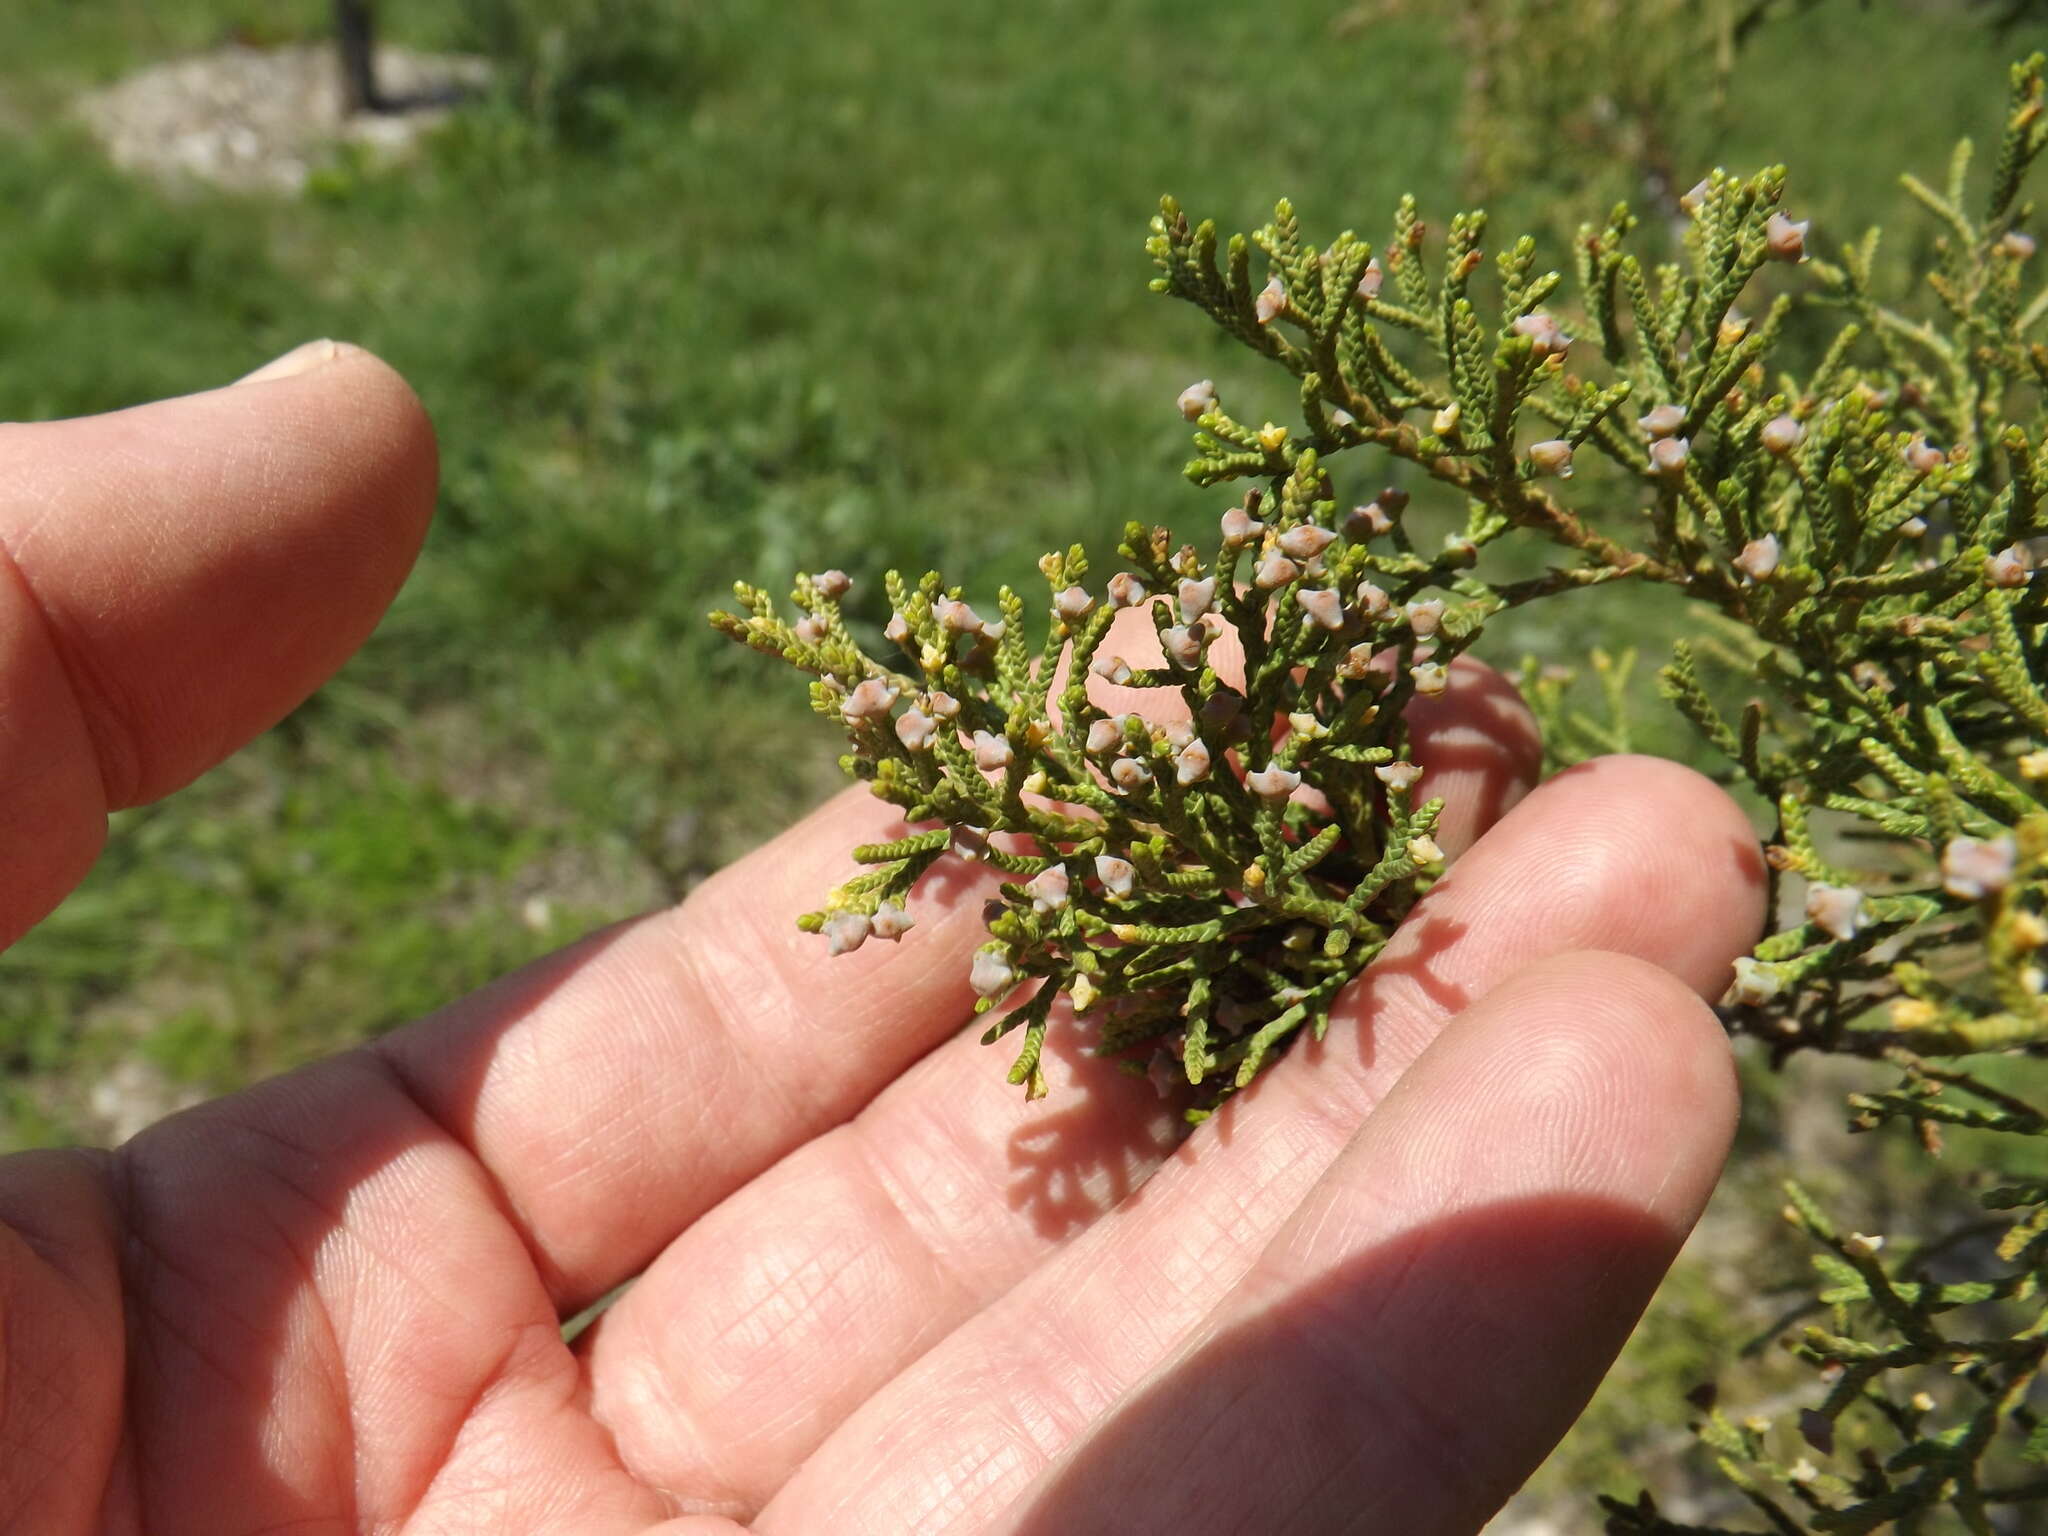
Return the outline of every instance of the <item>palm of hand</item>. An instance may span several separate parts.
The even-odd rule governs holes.
[[[910,938],[832,962],[788,922],[887,821],[871,800],[844,796],[672,912],[608,931],[384,1042],[165,1123],[114,1154],[41,1154],[0,1163],[0,1527],[41,1533],[510,1532],[984,1532],[1473,1530],[1568,1423],[1699,1209],[1725,1145],[1732,1100],[1724,1048],[1704,1005],[1758,921],[1754,839],[1718,790],[1671,766],[1626,758],[1587,765],[1519,801],[1532,770],[1527,721],[1503,684],[1474,668],[1419,731],[1418,754],[1455,810],[1442,840],[1469,851],[1351,998],[1339,1028],[1183,1143],[1150,1091],[1083,1057],[1077,1030],[1055,1031],[1050,1104],[1026,1112],[960,1023],[981,892],[970,870],[932,893]],[[354,642],[410,556],[416,525],[364,590],[324,594],[327,647],[220,696],[221,719],[180,739],[148,711],[157,659],[218,651],[249,672],[245,641],[193,602],[195,585],[246,577],[250,546],[231,537],[121,633],[87,634],[69,605],[122,556],[101,525],[90,565],[31,567],[21,506],[0,528],[40,617],[0,664],[36,665],[35,633],[66,636],[51,663],[106,772],[106,740],[140,743],[137,774],[98,806],[162,792],[297,697]],[[402,385],[368,358],[346,352],[307,373],[132,413],[165,462],[129,465],[159,489],[158,518],[218,516],[218,443],[263,433],[321,465],[285,509],[306,545],[358,526],[410,476],[415,525],[432,488]],[[94,516],[107,491],[76,471],[82,422],[7,441]],[[0,937],[19,931],[76,873],[61,857],[19,879]],[[560,1319],[638,1275],[592,1332],[564,1345]],[[262,602],[305,603],[310,572]]]

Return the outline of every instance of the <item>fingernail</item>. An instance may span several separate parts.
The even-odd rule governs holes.
[[[237,380],[237,384],[280,380],[309,372],[338,358],[351,349],[345,344],[329,339],[319,339],[302,344]]]

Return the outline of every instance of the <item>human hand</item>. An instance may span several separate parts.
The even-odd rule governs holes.
[[[383,1041],[167,1120],[114,1152],[42,1152],[0,1161],[0,1530],[38,1535],[231,1536],[273,1531],[660,1533],[957,1533],[1474,1531],[1570,1424],[1698,1213],[1724,1156],[1735,1104],[1725,1041],[1706,1004],[1761,922],[1762,874],[1747,821],[1706,780],[1653,759],[1602,759],[1527,792],[1537,761],[1527,716],[1496,676],[1465,666],[1416,734],[1456,863],[1352,995],[1324,1045],[1304,1045],[1184,1141],[1150,1087],[1087,1058],[1071,1024],[1048,1039],[1049,1100],[1027,1107],[962,1023],[985,875],[960,867],[922,895],[911,935],[835,960],[791,923],[892,813],[850,791],[671,910],[609,929]],[[323,345],[242,386],[88,421],[0,428],[0,812],[0,943],[16,937],[83,874],[110,809],[168,793],[284,713],[360,641],[410,564],[433,496],[432,434],[405,385],[369,356]],[[636,1275],[636,1284],[572,1347],[559,1322]]]

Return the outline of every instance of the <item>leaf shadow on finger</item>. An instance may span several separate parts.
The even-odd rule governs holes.
[[[1470,932],[1470,924],[1443,913],[1432,913],[1425,901],[1403,922],[1400,953],[1378,957],[1350,985],[1333,1010],[1330,1029],[1322,1038],[1304,1037],[1291,1050],[1311,1072],[1321,1070],[1330,1053],[1347,1034],[1354,1039],[1358,1066],[1344,1081],[1371,1071],[1379,1055],[1379,1035],[1376,1025],[1379,989],[1393,981],[1404,981],[1418,988],[1441,1018],[1447,1019],[1473,1001],[1473,990],[1451,977],[1439,963]],[[1227,1100],[1209,1124],[1223,1147],[1233,1140],[1237,1114],[1249,1111],[1264,1083],[1265,1075]],[[1448,890],[1452,876],[1439,883],[1435,890]]]
[[[1040,1236],[1056,1241],[1090,1225],[1113,1208],[1142,1198],[1142,1186],[1156,1168],[1186,1137],[1188,1128],[1181,1114],[1189,1096],[1182,1090],[1161,1095],[1146,1078],[1129,1076],[1115,1061],[1091,1054],[1093,1032],[1081,1025],[1063,1003],[1055,1009],[1045,1054],[1067,1065],[1054,1098],[1032,1107],[1008,1139],[1007,1156],[1013,1175],[1005,1196],[1013,1210],[1028,1211]]]

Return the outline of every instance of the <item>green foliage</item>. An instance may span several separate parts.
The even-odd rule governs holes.
[[[131,194],[125,180],[96,159],[80,138],[69,131],[0,147],[0,204],[9,210],[9,237],[0,243],[0,280],[11,300],[0,308],[0,349],[13,356],[32,350],[42,355],[38,368],[16,372],[8,392],[8,414],[26,419],[92,410],[132,389],[138,399],[190,389],[194,366],[229,372],[248,355],[228,341],[236,332],[265,332],[294,300],[271,260],[260,230]],[[151,338],[144,348],[133,344],[137,334]]]
[[[711,31],[697,20],[707,0],[677,0],[673,4],[651,5],[644,0],[474,0],[469,9],[470,36],[507,73],[507,87],[522,110],[546,130],[586,148],[610,141],[649,100],[684,102],[714,66],[707,53]]]
[[[1687,184],[1680,157],[1687,146],[1724,142],[1733,113],[1730,85],[1752,46],[1769,47],[1777,41],[1774,23],[1815,8],[1816,0],[1586,0],[1458,0],[1452,4],[1417,5],[1413,0],[1367,0],[1351,14],[1356,26],[1384,16],[1426,14],[1453,29],[1467,72],[1466,108],[1460,116],[1468,191],[1490,201],[1538,179],[1562,185],[1571,206],[1582,207],[1638,194],[1645,186],[1668,208]]]
[[[330,8],[209,0],[91,9],[35,0],[9,22],[20,60],[0,63],[0,176],[15,237],[0,241],[0,416],[19,419],[101,410],[219,384],[310,335],[361,341],[402,369],[431,408],[443,443],[443,496],[427,552],[365,652],[291,723],[167,805],[122,821],[102,866],[53,920],[0,958],[1,1146],[95,1137],[89,1086],[159,1018],[205,999],[235,1070],[198,1079],[223,1088],[426,1009],[598,922],[674,898],[824,793],[834,773],[797,700],[782,708],[700,618],[737,568],[764,578],[828,538],[872,588],[892,561],[1029,575],[1029,552],[1142,500],[1174,518],[1198,500],[1155,487],[1178,435],[1157,397],[1179,366],[1135,286],[1089,279],[1129,264],[1128,216],[1171,178],[1242,200],[1276,155],[1304,167],[1347,120],[1343,92],[1369,68],[1397,71],[1415,95],[1383,114],[1389,132],[1416,139],[1449,106],[1450,62],[1413,27],[1326,48],[1319,18],[1297,15],[1279,28],[1324,104],[1253,142],[1231,138],[1230,60],[1275,27],[1251,15],[1016,9],[963,32],[952,8],[869,3],[808,14],[730,0],[690,13],[721,69],[685,95],[649,88],[601,145],[567,139],[505,95],[470,101],[403,166],[342,165],[314,198],[292,203],[160,189],[107,169],[65,117],[72,91],[267,23],[264,43],[324,35]],[[350,829],[377,838],[448,803],[487,808],[514,829],[515,870],[485,823],[433,841],[445,880],[381,883],[353,862],[344,881],[299,856],[297,824],[274,811],[278,782],[338,807],[385,761],[390,817]],[[423,0],[381,16],[388,41],[431,50],[481,45],[466,0]],[[225,935],[212,886],[243,864],[265,868],[274,894]],[[1311,189],[1393,195],[1393,168],[1311,171]],[[381,936],[382,977],[354,958],[365,933]],[[546,926],[524,920],[533,896],[552,903]],[[237,978],[234,1007],[217,1006],[223,971]],[[221,850],[196,866],[179,856],[188,843]]]
[[[1900,1086],[1851,1099],[1860,1128],[1908,1121],[1934,1149],[1946,1125],[2022,1138],[2048,1136],[2048,1111],[1944,1058],[2048,1049],[2048,694],[2042,690],[2048,583],[2035,583],[2032,541],[2045,536],[2048,349],[2028,338],[2047,310],[2020,190],[2048,138],[2048,92],[2039,55],[2017,67],[1985,191],[1971,200],[1967,141],[1938,188],[1904,179],[1938,226],[1925,293],[1896,300],[1876,281],[1876,231],[1821,260],[1783,210],[1786,172],[1708,176],[1687,195],[1683,260],[1651,266],[1629,249],[1637,221],[1624,206],[1575,237],[1576,307],[1526,238],[1484,257],[1485,214],[1454,215],[1438,242],[1409,198],[1378,247],[1348,231],[1317,247],[1284,200],[1261,230],[1225,240],[1166,198],[1149,242],[1154,283],[1296,381],[1301,428],[1234,413],[1208,379],[1183,392],[1197,486],[1249,483],[1204,545],[1132,522],[1118,549],[1127,568],[1094,590],[1081,547],[1043,558],[1050,607],[1027,635],[1028,603],[1006,586],[987,620],[933,572],[914,584],[890,571],[886,661],[845,623],[843,571],[797,578],[794,625],[746,582],[718,629],[813,674],[812,707],[849,728],[847,771],[905,813],[909,837],[854,852],[868,867],[802,921],[840,952],[909,927],[917,883],[948,850],[1009,874],[973,969],[990,1040],[1023,1031],[1010,1080],[1042,1095],[1037,1049],[1058,996],[1096,1025],[1098,1053],[1193,1084],[1198,1118],[1307,1031],[1320,1034],[1337,991],[1375,956],[1436,871],[1435,801],[1417,801],[1403,716],[1498,613],[1618,580],[1669,587],[1735,634],[1761,694],[1728,713],[1706,649],[1682,645],[1660,677],[1664,692],[1776,819],[1766,843],[1774,926],[1738,971],[1724,1018],[1782,1056],[1808,1049],[1895,1062]],[[2026,1397],[2048,1351],[2031,1310],[2048,1253],[2048,1185],[2028,1180],[1985,1197],[2021,1214],[1998,1249],[1999,1274],[1952,1284],[1880,1260],[1882,1240],[1840,1235],[1796,1186],[1789,1215],[1815,1242],[1834,1329],[1809,1329],[1797,1349],[1833,1383],[1804,1432],[1825,1457],[1845,1412],[1876,1410],[1896,1445],[1840,1472],[1771,1460],[1762,1434],[1711,1415],[1702,1434],[1775,1531],[1864,1531],[1940,1505],[1986,1533],[1989,1506],[2048,1500],[2048,1478],[2013,1482],[2007,1464],[2048,1457]],[[1452,489],[1467,513],[1435,549],[1404,525],[1405,492],[1364,490],[1392,467]],[[1105,648],[1117,608],[1148,616],[1160,659],[1133,663]],[[1595,749],[1617,736],[1540,685],[1534,703]],[[1646,1498],[1610,1507],[1614,1531],[1678,1532]],[[1499,567],[1493,546],[1536,539],[1552,551],[1534,575]],[[1120,687],[1178,694],[1177,719],[1148,724]],[[1896,1384],[1931,1365],[1970,1384],[1961,1401]],[[1811,358],[1781,344],[1795,316],[1827,327]],[[1780,923],[1779,884],[1802,882],[1805,920]],[[1223,627],[1244,647],[1242,666],[1211,659]],[[1607,662],[1609,716],[1619,719],[1627,678]],[[1620,498],[1636,509],[1609,532],[1593,511]]]
[[[108,1064],[142,1050],[172,1081],[222,1089],[411,1016],[580,931],[676,894],[820,793],[833,768],[800,699],[762,689],[751,658],[704,633],[700,614],[736,572],[779,584],[807,552],[830,548],[858,579],[849,621],[874,644],[887,566],[973,572],[972,601],[1033,581],[1031,557],[1136,516],[1208,538],[1215,498],[1171,480],[1183,425],[1167,403],[1190,374],[1222,373],[1229,339],[1164,327],[1138,287],[1130,221],[1163,186],[1243,220],[1283,182],[1306,208],[1389,208],[1405,182],[1448,198],[1473,112],[1460,40],[1432,16],[1347,27],[1347,8],[1052,3],[976,14],[924,0],[801,5],[725,0],[680,14],[705,43],[681,90],[606,82],[590,138],[570,137],[511,92],[470,103],[406,165],[344,164],[302,203],[177,194],[110,172],[67,122],[76,91],[232,39],[264,46],[326,35],[328,0],[166,0],[114,6],[18,0],[0,67],[0,170],[11,233],[0,244],[0,418],[101,410],[216,384],[309,335],[337,334],[375,347],[415,381],[442,431],[445,493],[429,551],[366,653],[290,724],[166,805],[121,818],[102,867],[52,921],[0,959],[0,1144],[95,1137],[86,1093]],[[1894,169],[1983,118],[1985,79],[2005,49],[1952,8],[1838,1],[1774,18],[1740,53],[1712,130],[1691,124],[1696,81],[1673,98],[1671,164],[1767,163],[1797,152],[1799,209],[1827,233],[1890,208]],[[1740,711],[1739,637],[1623,581],[1495,615],[1482,641],[1498,664],[1532,650],[1546,663],[1693,634],[1715,700]],[[1622,159],[1600,126],[1507,125],[1543,154],[1489,202],[1498,226],[1539,229]],[[1560,1459],[1571,1487],[1614,1427],[1686,1386],[1705,1343],[1652,1351]],[[1836,1206],[1892,1202],[1876,1229],[1931,1223],[1905,1151],[1857,1182],[1800,1170]],[[381,6],[386,39],[415,48],[489,50],[471,0]],[[1680,715],[1648,706],[1649,664],[1630,683],[1636,746],[1711,761]],[[1227,393],[1247,420],[1290,420],[1296,383],[1244,369]],[[420,838],[435,876],[392,879],[336,842]],[[1427,545],[1465,515],[1454,494],[1412,475],[1407,521]],[[1877,255],[1882,280],[1899,292],[1931,242],[1900,220]],[[1781,346],[1809,361],[1825,346],[1826,311],[1792,317]],[[1998,1133],[1951,1130],[1946,1161],[2020,1166],[1983,1145]],[[1254,103],[1247,60],[1285,59],[1285,84]],[[2026,1094],[2025,1057],[1990,1059],[2005,1087]],[[1500,540],[1487,558],[1526,574],[1542,564]],[[1630,239],[1661,256],[1666,227],[1650,219]],[[1754,1198],[1744,1182],[1723,1191],[1730,1225]],[[1799,1094],[1799,1065],[1750,1095]],[[371,783],[376,815],[347,812]],[[1604,700],[1574,709],[1611,726]]]

